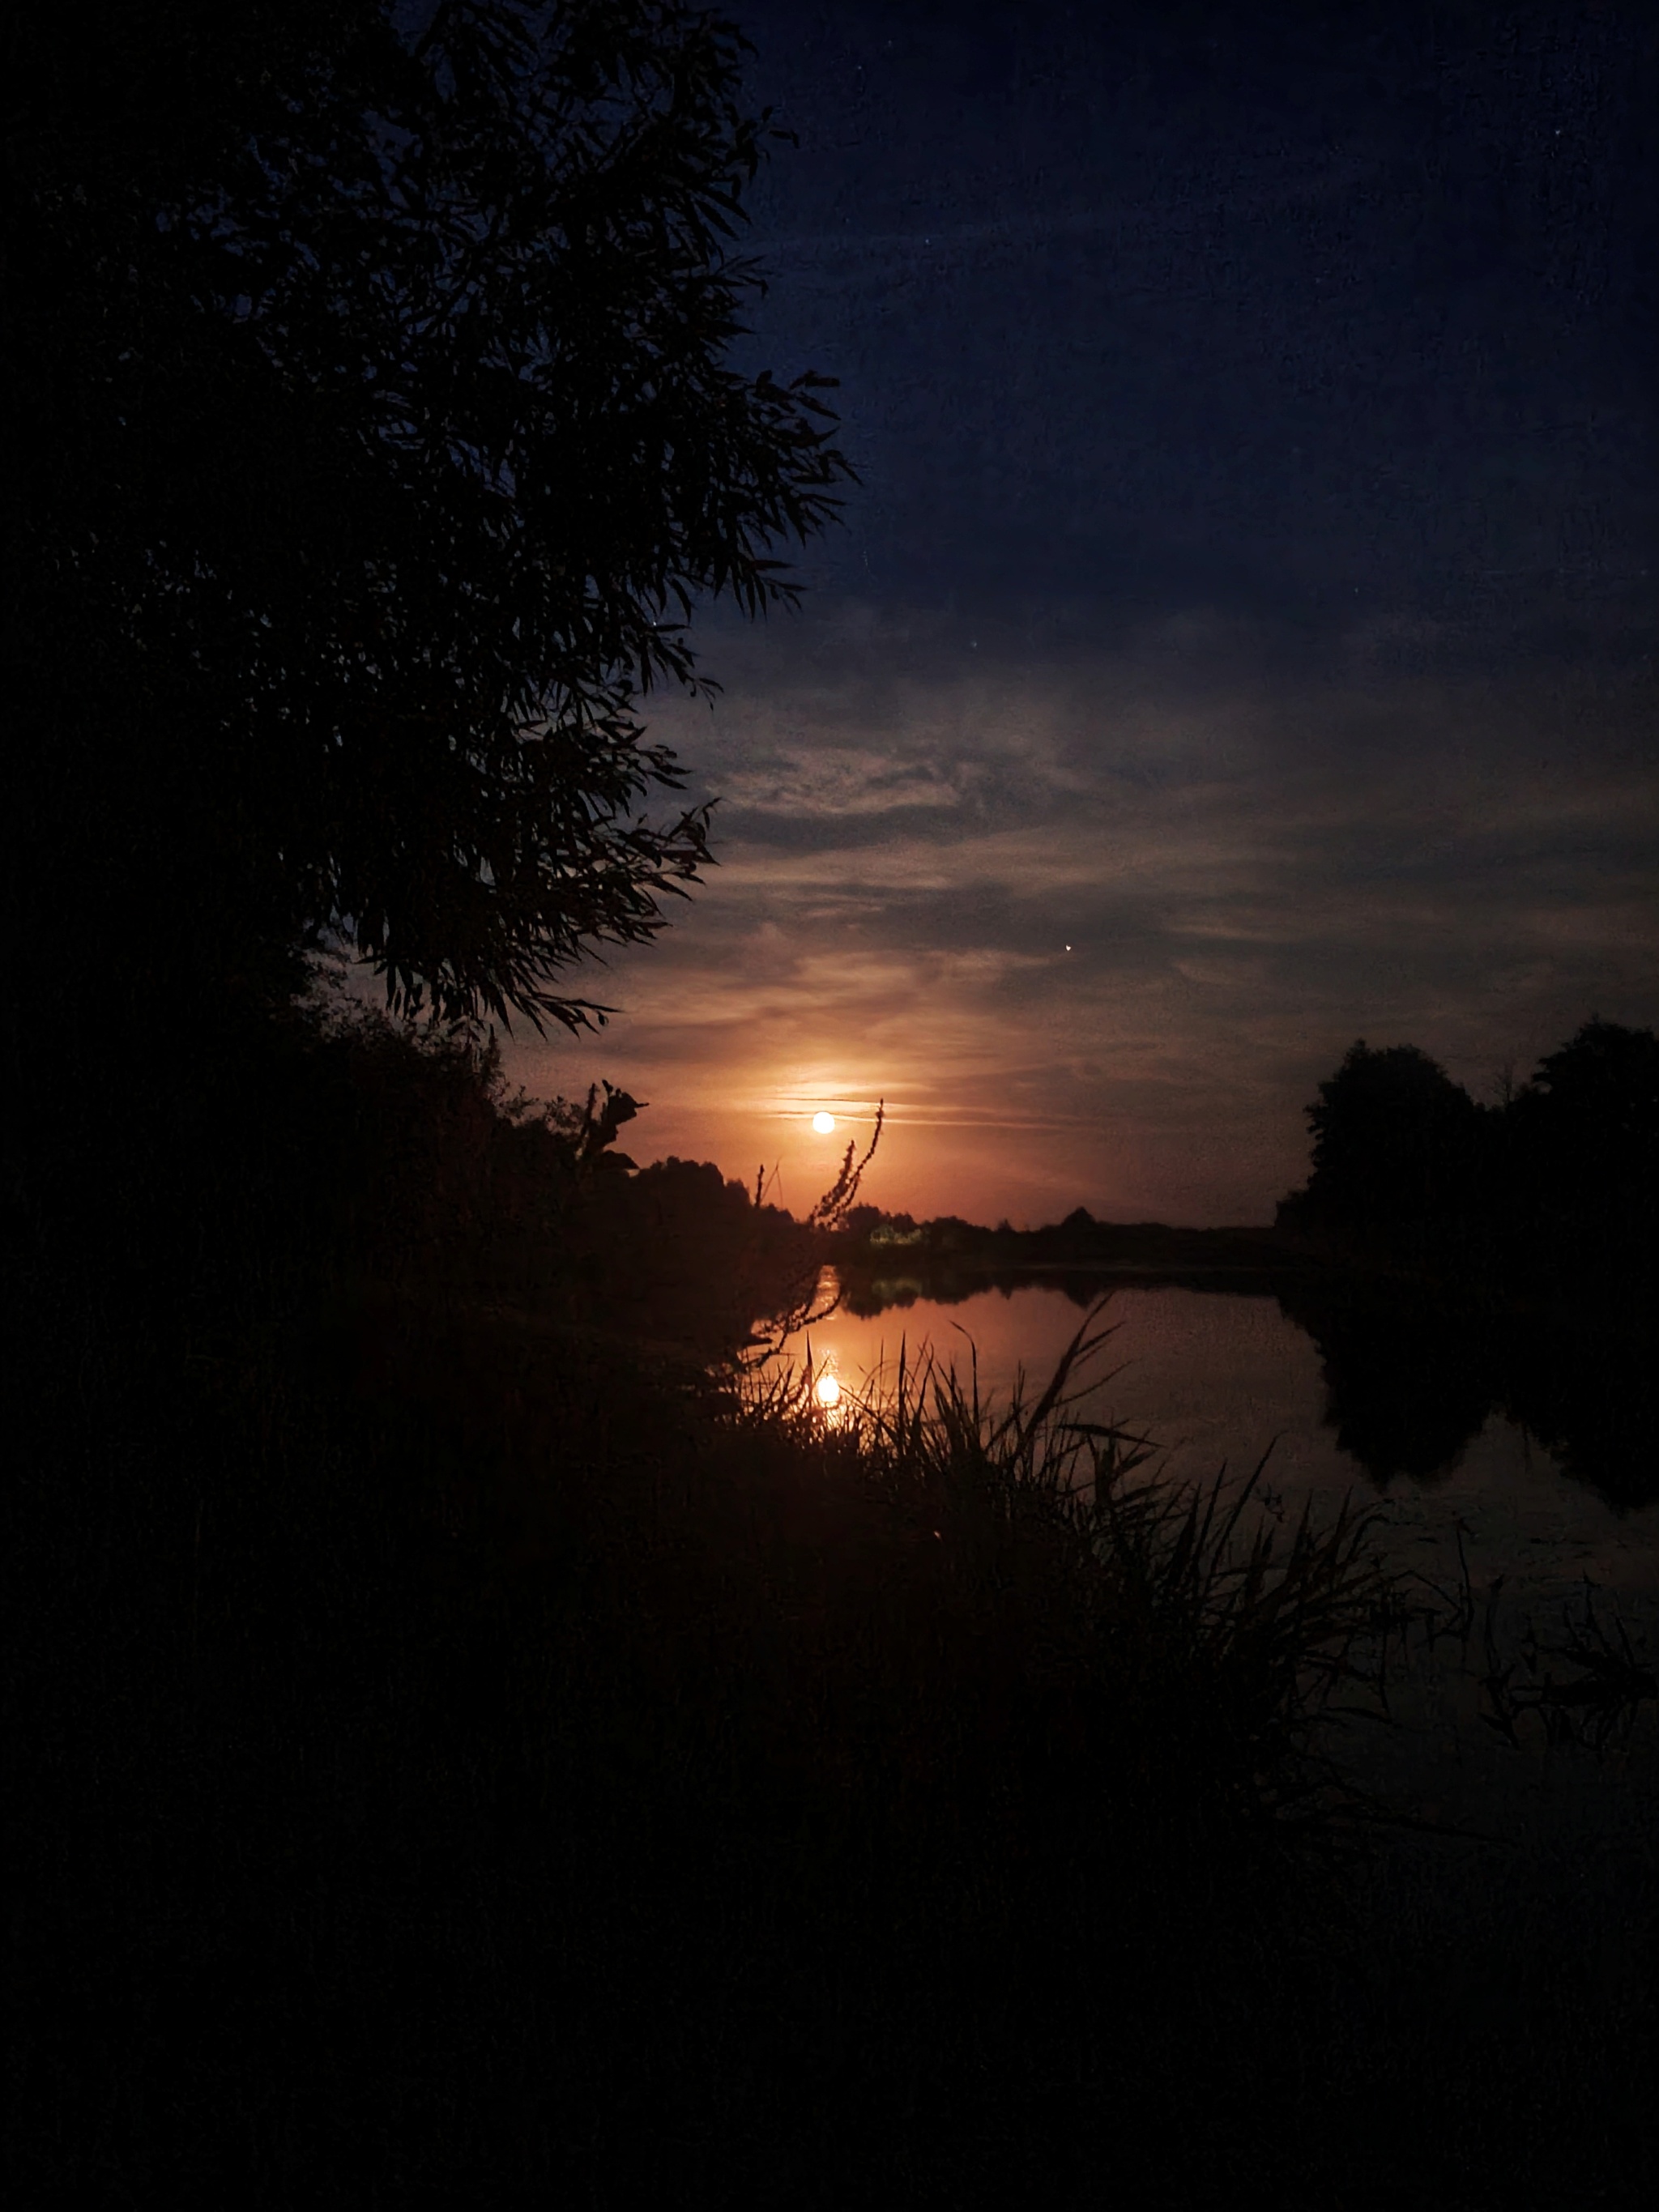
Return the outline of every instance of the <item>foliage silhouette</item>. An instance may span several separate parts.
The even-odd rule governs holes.
[[[351,1197],[337,1220],[335,1241],[357,1280],[458,1307],[488,1302],[536,1316],[560,1328],[625,1337],[698,1362],[717,1364],[740,1357],[757,1315],[792,1304],[802,1280],[816,1279],[820,1254],[811,1232],[708,1164],[669,1158],[641,1169],[615,1149],[616,1136],[642,1109],[609,1083],[594,1085],[582,1102],[507,1095],[497,1039],[472,1023],[433,1026],[359,1006],[321,1015],[313,1051],[351,1101]]]
[[[742,101],[743,37],[729,21],[672,0],[441,0],[416,33],[387,0],[258,0],[240,9],[155,0],[144,7],[22,10],[15,20],[5,316],[15,470],[6,512],[7,692],[21,717],[22,908],[76,998],[125,963],[136,995],[291,984],[290,948],[336,932],[371,957],[395,1006],[580,1024],[599,1012],[556,981],[580,952],[648,936],[708,856],[704,808],[653,825],[640,804],[682,781],[672,754],[644,739],[635,702],[663,681],[701,689],[684,623],[698,598],[728,593],[751,616],[795,594],[773,547],[823,527],[848,471],[812,374],[786,386],[727,365],[760,274],[731,248],[772,128]]]
[[[1398,1253],[1439,1240],[1466,1205],[1476,1172],[1481,1111],[1427,1054],[1407,1044],[1375,1050],[1362,1040],[1352,1045],[1336,1073],[1322,1084],[1307,1116],[1313,1138],[1312,1173],[1305,1194],[1280,1211],[1281,1227],[1313,1222],[1358,1249]]]
[[[1541,1060],[1530,1083],[1521,1090],[1506,1112],[1506,1198],[1526,1232],[1573,1264],[1613,1268],[1627,1279],[1644,1277],[1651,1287],[1659,1246],[1659,1039],[1654,1033],[1592,1019],[1565,1046]]]
[[[1417,1048],[1353,1046],[1307,1112],[1315,1142],[1309,1184],[1281,1200],[1276,1221],[1280,1231],[1340,1257],[1487,1286],[1492,1296],[1549,1295],[1571,1284],[1572,1297],[1651,1306],[1659,1286],[1659,1042],[1653,1032],[1592,1019],[1539,1066],[1532,1079],[1498,1108],[1481,1108]]]

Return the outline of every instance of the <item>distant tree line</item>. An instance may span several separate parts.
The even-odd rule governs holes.
[[[1309,1182],[1279,1204],[1279,1231],[1337,1255],[1382,1265],[1443,1273],[1494,1273],[1609,1279],[1652,1290],[1659,1243],[1659,1040],[1654,1033],[1594,1018],[1539,1064],[1531,1079],[1498,1103],[1483,1106],[1419,1047],[1353,1045],[1307,1111],[1314,1141]]]
[[[295,1079],[284,1106],[313,1170],[323,1265],[394,1292],[514,1310],[632,1335],[703,1360],[729,1358],[744,1343],[758,1316],[796,1304],[816,1279],[821,1255],[812,1231],[710,1164],[672,1157],[641,1169],[615,1141],[641,1103],[609,1085],[595,1085],[584,1101],[534,1099],[507,1084],[498,1043],[471,1024],[425,1026],[363,1007],[344,1016],[314,1001],[295,1017],[311,1030],[293,1056]]]

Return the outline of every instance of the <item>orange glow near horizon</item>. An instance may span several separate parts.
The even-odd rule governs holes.
[[[1629,863],[1631,825],[1651,797],[1632,777],[1640,703],[1588,678],[1561,691],[1483,678],[1468,695],[1355,661],[1352,678],[1286,672],[1232,625],[1160,626],[1117,646],[951,672],[922,629],[860,628],[833,605],[815,629],[723,637],[736,663],[715,724],[664,697],[651,722],[726,798],[720,869],[658,939],[615,951],[602,996],[618,1010],[604,1033],[504,1040],[503,1074],[534,1097],[580,1100],[603,1077],[641,1103],[622,1146],[631,1158],[704,1160],[802,1218],[820,1198],[849,1139],[863,1152],[884,1099],[882,1140],[858,1197],[885,1211],[1024,1226],[1059,1221],[1081,1205],[1098,1219],[1264,1225],[1310,1169],[1306,1106],[1358,1035],[1419,1044],[1479,1098],[1498,1068],[1555,1048],[1593,1003],[1637,1026],[1655,1021],[1659,921]],[[1566,904],[1529,868],[1492,875],[1469,856],[1522,848],[1559,822]],[[1419,822],[1425,805],[1442,828],[1420,867]],[[1584,732],[1583,751],[1555,757],[1568,725]]]

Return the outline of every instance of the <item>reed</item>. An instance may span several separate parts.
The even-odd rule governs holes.
[[[1044,1382],[1018,1373],[1006,1395],[984,1394],[972,1348],[963,1368],[903,1342],[896,1362],[822,1406],[811,1353],[792,1370],[765,1362],[738,1380],[740,1419],[773,1429],[882,1500],[895,1525],[932,1535],[947,1576],[982,1604],[1024,1589],[1042,1614],[1024,1624],[1047,1649],[1066,1648],[1076,1696],[1110,1706],[1120,1752],[1133,1733],[1139,1762],[1161,1764],[1231,1817],[1329,1840],[1346,1820],[1384,1818],[1388,1810],[1347,1780],[1328,1747],[1335,1722],[1381,1718],[1388,1642],[1401,1616],[1400,1575],[1380,1564],[1370,1539],[1382,1514],[1345,1499],[1322,1521],[1309,1502],[1287,1529],[1261,1492],[1268,1454],[1241,1480],[1223,1468],[1203,1485],[1170,1482],[1153,1441],[1087,1410],[1113,1376],[1097,1371],[1113,1334],[1108,1296],[1087,1314]]]

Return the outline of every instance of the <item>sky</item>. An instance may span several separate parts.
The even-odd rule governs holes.
[[[755,45],[751,90],[791,131],[752,195],[749,241],[772,280],[741,356],[754,367],[837,376],[842,444],[858,472],[840,526],[796,558],[803,605],[750,626],[716,606],[696,624],[702,669],[724,686],[716,705],[654,695],[647,718],[715,807],[715,868],[656,941],[578,974],[574,988],[618,1009],[599,1037],[514,1040],[508,1070],[537,1093],[574,1096],[601,1074],[648,1103],[623,1140],[633,1158],[705,1158],[803,1212],[884,1099],[888,1124],[864,1194],[889,1209],[1036,1225],[1083,1205],[1103,1219],[1260,1223],[1306,1172],[1305,1104],[1352,1041],[1419,1043],[1488,1099],[1588,1018],[1659,1023],[1659,717],[1655,716],[1656,410],[1659,15],[1636,4],[1301,6],[770,5],[733,7]]]

